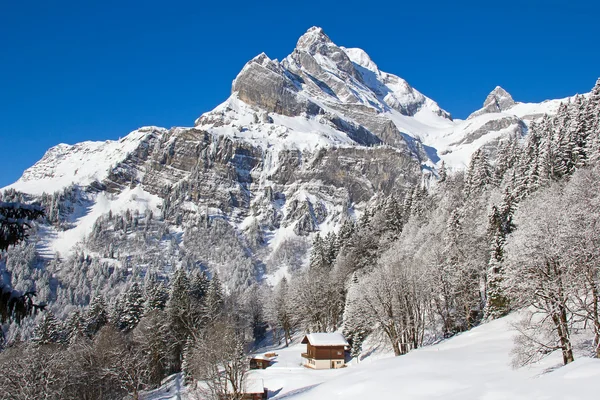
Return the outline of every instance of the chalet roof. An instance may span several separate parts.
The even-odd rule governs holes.
[[[247,379],[249,380],[245,382],[244,389],[245,387],[244,393],[249,393],[247,394],[254,393],[263,393],[265,388],[264,389],[264,384],[262,379]]]
[[[265,391],[264,383],[263,379],[249,377],[243,384],[243,393],[248,394],[255,394],[259,393],[261,394]],[[233,387],[229,381],[227,381],[228,390],[233,392]]]
[[[314,346],[348,346],[348,343],[342,334],[334,332],[335,333],[312,333],[305,336],[301,343],[305,344],[309,343]]]
[[[258,354],[260,355],[255,355],[251,357],[251,359],[260,360],[266,360],[271,361],[275,359],[277,357],[268,357],[265,355],[264,355]]]

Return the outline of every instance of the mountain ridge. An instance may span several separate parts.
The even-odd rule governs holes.
[[[272,60],[264,52],[250,60],[235,78],[229,98],[220,105],[198,117],[192,127],[142,127],[117,141],[87,142],[53,147],[15,183],[3,189],[26,193],[32,202],[52,196],[60,206],[66,197],[69,201],[43,238],[43,253],[50,257],[55,252],[67,255],[78,249],[89,251],[85,242],[94,229],[94,219],[107,213],[135,212],[160,214],[165,226],[174,231],[178,248],[184,248],[185,230],[202,218],[225,219],[241,237],[240,246],[253,255],[252,275],[258,280],[268,276],[281,276],[280,269],[291,271],[306,263],[305,259],[279,261],[278,250],[291,241],[304,250],[310,247],[310,239],[315,233],[336,230],[344,220],[355,218],[375,199],[392,194],[402,199],[416,186],[431,183],[441,162],[451,169],[464,168],[473,152],[482,146],[494,150],[498,142],[511,135],[524,136],[529,123],[544,114],[556,112],[560,99],[538,104],[517,103],[501,88],[494,89],[481,109],[465,120],[455,120],[432,100],[395,75],[381,71],[364,50],[337,46],[320,28],[313,27],[299,39],[296,48],[281,61]],[[223,272],[223,263],[205,261],[208,267]],[[89,214],[75,217],[72,210],[81,208],[83,203]]]

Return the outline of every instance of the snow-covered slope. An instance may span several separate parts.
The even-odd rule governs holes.
[[[510,326],[519,316],[519,312],[510,316],[483,325],[437,345],[422,348],[403,356],[369,363],[365,362],[349,367],[344,374],[319,385],[298,391],[298,395],[283,397],[291,399],[342,399],[346,400],[370,398],[419,400],[442,399],[452,400],[489,399],[499,400],[530,399],[587,399],[596,397],[597,383],[600,379],[600,360],[583,357],[563,368],[561,356],[556,352],[540,363],[519,369],[512,369],[510,357],[515,332]],[[268,387],[268,378],[264,383]]]
[[[127,158],[130,154],[145,144],[151,136],[162,134],[167,130],[154,127],[145,127],[132,132],[118,141],[93,142],[89,141],[78,143],[74,145],[62,144],[57,145],[48,150],[40,161],[25,171],[20,179],[8,187],[27,193],[37,195],[44,193],[54,193],[74,184],[84,187],[96,182],[101,182],[107,179],[112,169]]]
[[[248,382],[260,382],[267,388],[271,399],[315,400],[326,399],[350,400],[354,399],[455,400],[576,400],[597,398],[597,385],[600,380],[600,360],[582,356],[563,368],[561,355],[557,351],[537,364],[518,369],[512,369],[510,354],[516,332],[511,326],[522,315],[518,312],[503,318],[482,325],[439,344],[424,347],[399,357],[384,354],[368,355],[358,363],[352,361],[347,368],[332,370],[314,370],[302,367],[301,353],[306,351],[306,346],[298,343],[286,348],[268,348],[263,351],[273,351],[278,354],[273,365],[264,370],[254,370],[249,373]],[[171,385],[169,394],[161,389],[142,397],[147,400],[162,399],[175,399],[181,393],[183,398],[188,398],[188,388],[178,390]]]

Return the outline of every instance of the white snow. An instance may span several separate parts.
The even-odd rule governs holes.
[[[337,332],[326,333],[320,332],[322,333],[311,333],[305,336],[306,338],[311,345],[316,346],[348,346],[348,342],[346,340],[343,335]]]
[[[136,210],[143,214],[151,210],[154,214],[159,212],[158,206],[163,202],[160,198],[145,191],[138,186],[133,189],[129,188],[116,195],[105,192],[100,192],[95,198],[95,200],[90,207],[82,212],[80,216],[76,219],[74,228],[64,231],[48,230],[41,236],[40,253],[50,257],[58,252],[62,256],[67,256],[75,247],[79,243],[90,233],[97,219],[103,215],[111,211],[116,215],[129,209],[133,212]]]
[[[89,141],[78,143],[74,145],[60,144],[49,149],[41,160],[25,171],[23,175],[17,182],[0,190],[11,188],[16,190],[35,195],[40,195],[44,192],[50,194],[61,190],[75,184],[84,187],[95,181],[102,181],[107,177],[110,169],[125,159],[128,154],[137,148],[145,137],[157,132],[162,133],[167,132],[163,128],[145,127],[134,131],[119,140],[98,142]]]
[[[475,399],[497,400],[530,399],[586,399],[596,398],[598,385],[600,381],[600,359],[580,358],[566,367],[560,367],[561,357],[556,352],[541,362],[530,367],[515,370],[509,365],[514,333],[510,325],[520,314],[516,313],[510,316],[481,326],[437,345],[422,348],[406,355],[368,363],[362,362],[345,369],[343,374],[319,385],[285,398],[298,399],[342,399],[346,400],[370,398],[383,399],[409,399],[413,400],[428,399],[462,400]],[[269,388],[269,380],[265,378],[265,385]]]
[[[516,312],[504,318],[485,324],[438,344],[421,348],[399,357],[367,349],[362,353],[367,355],[357,364],[354,359],[346,368],[327,370],[314,370],[303,367],[301,353],[306,352],[306,346],[296,342],[287,348],[279,346],[263,349],[262,354],[267,351],[278,353],[269,368],[262,370],[251,370],[248,375],[248,384],[263,384],[268,390],[270,399],[306,400],[333,399],[351,400],[355,399],[458,400],[576,400],[597,398],[600,379],[600,360],[578,356],[576,361],[563,367],[561,356],[557,351],[540,362],[528,367],[517,369],[511,367],[511,353],[515,332],[511,325],[521,317],[521,312]],[[164,390],[156,390],[161,395],[144,397],[149,400],[176,399],[178,391],[171,391],[167,396]],[[174,383],[169,381],[168,387],[173,389]],[[183,389],[181,398],[186,398]]]

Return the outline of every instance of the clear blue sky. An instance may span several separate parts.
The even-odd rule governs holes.
[[[481,105],[486,95],[497,85],[503,86],[518,101],[540,101],[589,91],[600,74],[599,1],[522,0],[518,1],[359,1],[284,1],[268,2],[237,0],[211,2],[197,1],[81,1],[3,1],[0,6],[0,187],[13,182],[54,144],[93,140],[115,139],[142,125],[191,126],[195,118],[227,98],[233,80],[246,61],[263,51],[273,58],[281,59],[292,51],[299,36],[313,25],[321,26],[337,45],[364,48],[382,70],[399,75],[456,117],[463,118]]]

